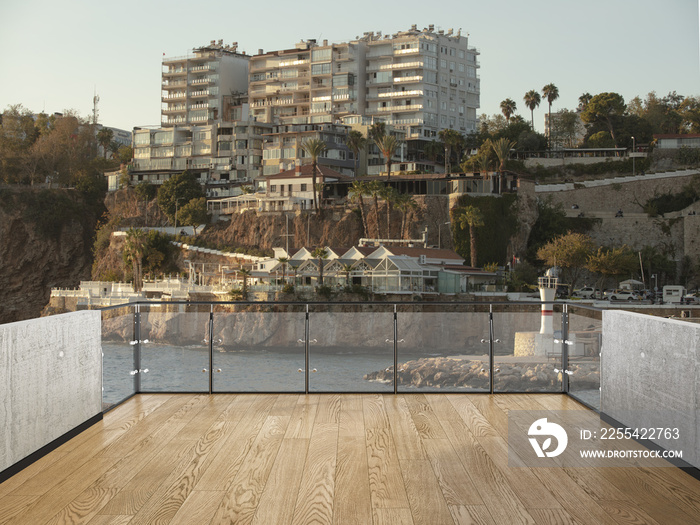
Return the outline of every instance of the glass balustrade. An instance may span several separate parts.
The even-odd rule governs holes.
[[[602,336],[602,314],[594,308],[557,303],[543,310],[540,303],[249,303],[245,302],[225,303],[166,302],[162,303],[138,303],[102,310],[104,407],[111,406],[138,392],[403,392],[565,392],[599,410],[600,352]]]
[[[223,304],[214,306],[212,348],[213,392],[305,392],[305,377],[306,304],[281,304]]]
[[[120,403],[137,392],[134,356],[135,342],[135,319],[133,307],[128,306],[116,308],[104,309],[101,314],[102,320],[102,352],[103,356],[102,365],[103,369],[102,402],[103,410],[107,410],[113,406]]]
[[[568,327],[568,339],[571,343],[568,347],[568,391],[570,395],[596,410],[600,410],[600,358],[602,343],[602,311],[589,308],[583,308],[576,306],[569,306]]]
[[[493,306],[493,334],[492,338],[494,362],[493,392],[562,392],[562,305],[542,309],[540,304],[496,303]]]

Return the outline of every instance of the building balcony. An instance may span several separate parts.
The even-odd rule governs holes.
[[[184,99],[188,96],[184,93],[174,93],[172,94],[164,95],[161,97],[163,101],[171,100]]]
[[[397,49],[392,52],[396,56],[400,56],[414,54],[418,54],[420,50],[418,49],[420,48],[414,47],[416,48],[401,49]]]
[[[400,105],[383,107],[375,108],[368,108],[366,112],[370,114],[375,113],[391,113],[409,111],[418,111],[423,109],[423,104],[413,104],[411,105]]]
[[[394,77],[393,80],[394,83],[412,83],[417,82],[415,83],[422,82],[423,80],[423,76],[421,75],[412,75],[414,76],[400,77]]]
[[[41,318],[0,326],[0,340],[6,343],[3,426],[0,503],[3,521],[28,524],[108,522],[173,523],[312,522],[337,523],[567,523],[694,523],[700,512],[700,481],[664,461],[644,457],[651,450],[682,450],[696,462],[697,400],[692,380],[699,364],[696,352],[674,353],[673,341],[698,341],[698,325],[644,315],[555,304],[552,322],[561,335],[544,337],[553,351],[543,355],[515,356],[516,334],[540,334],[540,304],[415,304],[411,303],[295,304],[203,304],[174,301],[167,303],[143,302]],[[176,279],[145,284],[145,289],[174,297],[241,286],[234,271],[221,277],[223,286]],[[80,299],[86,304],[140,299],[128,286],[111,285],[109,297],[100,288]],[[646,418],[645,426],[693,433],[685,438],[636,441],[641,422],[634,417]],[[278,264],[268,282],[257,285],[261,292],[272,292],[296,278]],[[580,450],[639,454],[633,459],[575,458]],[[530,429],[540,419],[564,429],[567,447],[559,451],[561,432],[546,435]],[[348,277],[328,260],[326,282],[342,284]],[[382,287],[406,278],[409,288],[422,279],[386,273]],[[230,254],[231,266],[261,263],[242,254]],[[445,381],[460,379],[474,381],[460,388],[447,387]],[[264,337],[256,330],[239,330],[242,325],[265,327]],[[597,438],[582,439],[582,430],[598,431]],[[313,280],[312,264],[299,271]],[[30,454],[49,443],[39,460]],[[598,397],[599,412],[585,407]],[[561,451],[558,457],[540,457],[544,452]],[[298,290],[308,286],[297,276]],[[524,380],[528,393],[516,390]]]
[[[172,69],[166,70],[162,72],[163,77],[169,77],[186,76],[188,72],[186,68],[178,68],[176,69]]]
[[[187,106],[185,105],[182,105],[178,106],[169,106],[165,108],[161,109],[164,114],[168,114],[183,113],[187,111]]]
[[[192,91],[189,93],[189,97],[192,98],[199,98],[211,96],[209,91],[205,89],[205,90]]]
[[[184,80],[163,80],[162,83],[162,87],[164,90],[182,88],[186,86],[188,81]]]
[[[412,69],[416,69],[423,68],[424,64],[423,61],[417,61],[413,62],[405,62],[376,65],[370,66],[367,71],[382,71],[389,70]]]
[[[409,90],[407,91],[398,91],[379,93],[376,96],[376,98],[386,98],[403,97],[407,97],[422,96],[424,92],[421,90]]]

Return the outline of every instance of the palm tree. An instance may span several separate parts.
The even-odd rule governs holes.
[[[127,231],[124,249],[124,256],[127,261],[131,263],[133,272],[134,291],[137,292],[141,290],[142,286],[142,262],[146,246],[147,235],[146,231],[139,229],[132,228]]]
[[[395,206],[402,214],[402,220],[400,232],[400,238],[409,238],[405,233],[407,225],[407,216],[409,211],[418,207],[412,195],[406,193],[404,194],[399,194],[397,197]]]
[[[390,221],[391,217],[391,208],[396,198],[397,194],[393,187],[392,187],[387,184],[380,191],[379,196],[385,201],[386,205],[386,221],[387,227],[386,232],[386,236],[389,240],[391,237],[391,225]]]
[[[318,260],[319,264],[319,286],[323,286],[323,269],[324,267],[323,260],[326,260],[328,257],[328,253],[326,249],[322,247],[319,247],[314,250],[311,255]]]
[[[500,108],[507,121],[509,125],[511,116],[515,113],[516,109],[517,109],[515,101],[509,98],[507,98],[500,103]]]
[[[433,140],[426,144],[424,148],[424,153],[430,161],[436,162],[440,155],[444,153],[444,149],[440,143],[435,140]]]
[[[385,158],[387,171],[387,183],[390,179],[391,171],[391,160],[399,145],[398,139],[392,135],[386,134],[375,139],[375,143]]]
[[[535,90],[531,90],[526,93],[524,97],[524,101],[526,105],[531,111],[531,125],[534,131],[534,109],[540,105],[541,99],[539,93]]]
[[[548,112],[548,122],[550,149],[551,147],[551,132],[552,128],[551,113],[551,108],[552,102],[559,98],[559,92],[557,87],[552,83],[545,85],[542,89],[543,96],[545,97],[548,102],[549,107]]]
[[[439,138],[443,141],[445,152],[445,173],[451,173],[451,155],[453,147],[458,147],[462,137],[458,131],[446,128],[442,130],[438,133]]]
[[[318,158],[327,148],[325,142],[320,139],[307,139],[306,141],[302,142],[301,147],[311,158],[312,162],[312,181],[313,191],[314,207],[317,214],[319,210],[319,205],[317,197],[317,181],[316,177],[318,168],[317,163]]]
[[[579,105],[579,109],[583,110],[586,107],[593,97],[590,93],[586,92],[585,91],[578,99]]]
[[[355,130],[351,130],[348,135],[347,146],[353,151],[355,158],[355,168],[354,173],[357,178],[358,174],[358,170],[359,156],[360,151],[364,149],[367,143],[367,139],[363,136],[361,132]]]
[[[350,287],[349,276],[351,272],[352,272],[353,268],[351,264],[343,264],[343,272],[345,275],[345,279],[346,283],[345,284],[346,288]]]
[[[381,238],[379,218],[378,219],[379,208],[378,199],[384,185],[377,180],[372,180],[374,181],[369,182],[367,189],[367,193],[371,196],[374,202],[374,213],[376,224],[376,238]]]
[[[472,267],[476,267],[477,261],[476,229],[484,225],[483,216],[479,208],[472,205],[469,205],[462,209],[456,219],[461,228],[464,229],[469,228],[470,242],[470,263]]]
[[[503,173],[505,169],[505,165],[506,161],[509,157],[510,151],[515,145],[514,143],[505,138],[502,138],[492,143],[492,147],[497,156],[499,160],[499,193],[502,193]]]
[[[380,121],[373,124],[368,128],[367,133],[367,137],[369,141],[376,142],[377,139],[385,135],[386,135],[386,123],[381,121]]]
[[[107,157],[107,153],[113,138],[113,129],[103,127],[98,131],[96,136],[98,144],[103,148],[104,156],[105,160]]]
[[[286,271],[287,265],[289,262],[289,258],[287,257],[281,257],[277,258],[278,262],[282,264],[282,274],[283,284],[286,284]]]
[[[351,201],[358,202],[360,209],[362,223],[363,227],[364,235],[369,235],[367,223],[367,219],[364,204],[364,197],[368,192],[368,182],[355,180],[349,190],[348,195]]]
[[[243,279],[242,286],[242,290],[241,292],[243,300],[247,300],[248,296],[248,279],[251,274],[251,270],[245,268],[241,268],[238,273]]]

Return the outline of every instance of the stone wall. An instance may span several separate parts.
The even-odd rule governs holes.
[[[101,313],[97,311],[83,311],[0,325],[0,382],[3,391],[0,402],[0,473],[101,412],[102,363],[101,350]]]
[[[603,311],[604,343],[601,358],[601,412],[611,417],[630,428],[679,428],[679,439],[653,439],[656,444],[668,450],[683,450],[683,461],[700,468],[700,326],[688,322],[654,317],[646,315],[622,311]]]

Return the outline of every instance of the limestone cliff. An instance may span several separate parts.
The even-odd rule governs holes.
[[[74,190],[55,190],[11,187],[0,189],[0,324],[37,317],[48,302],[52,287],[76,287],[82,279],[89,279],[92,260],[92,242],[96,223],[103,210],[101,206],[88,204],[80,193]]]

